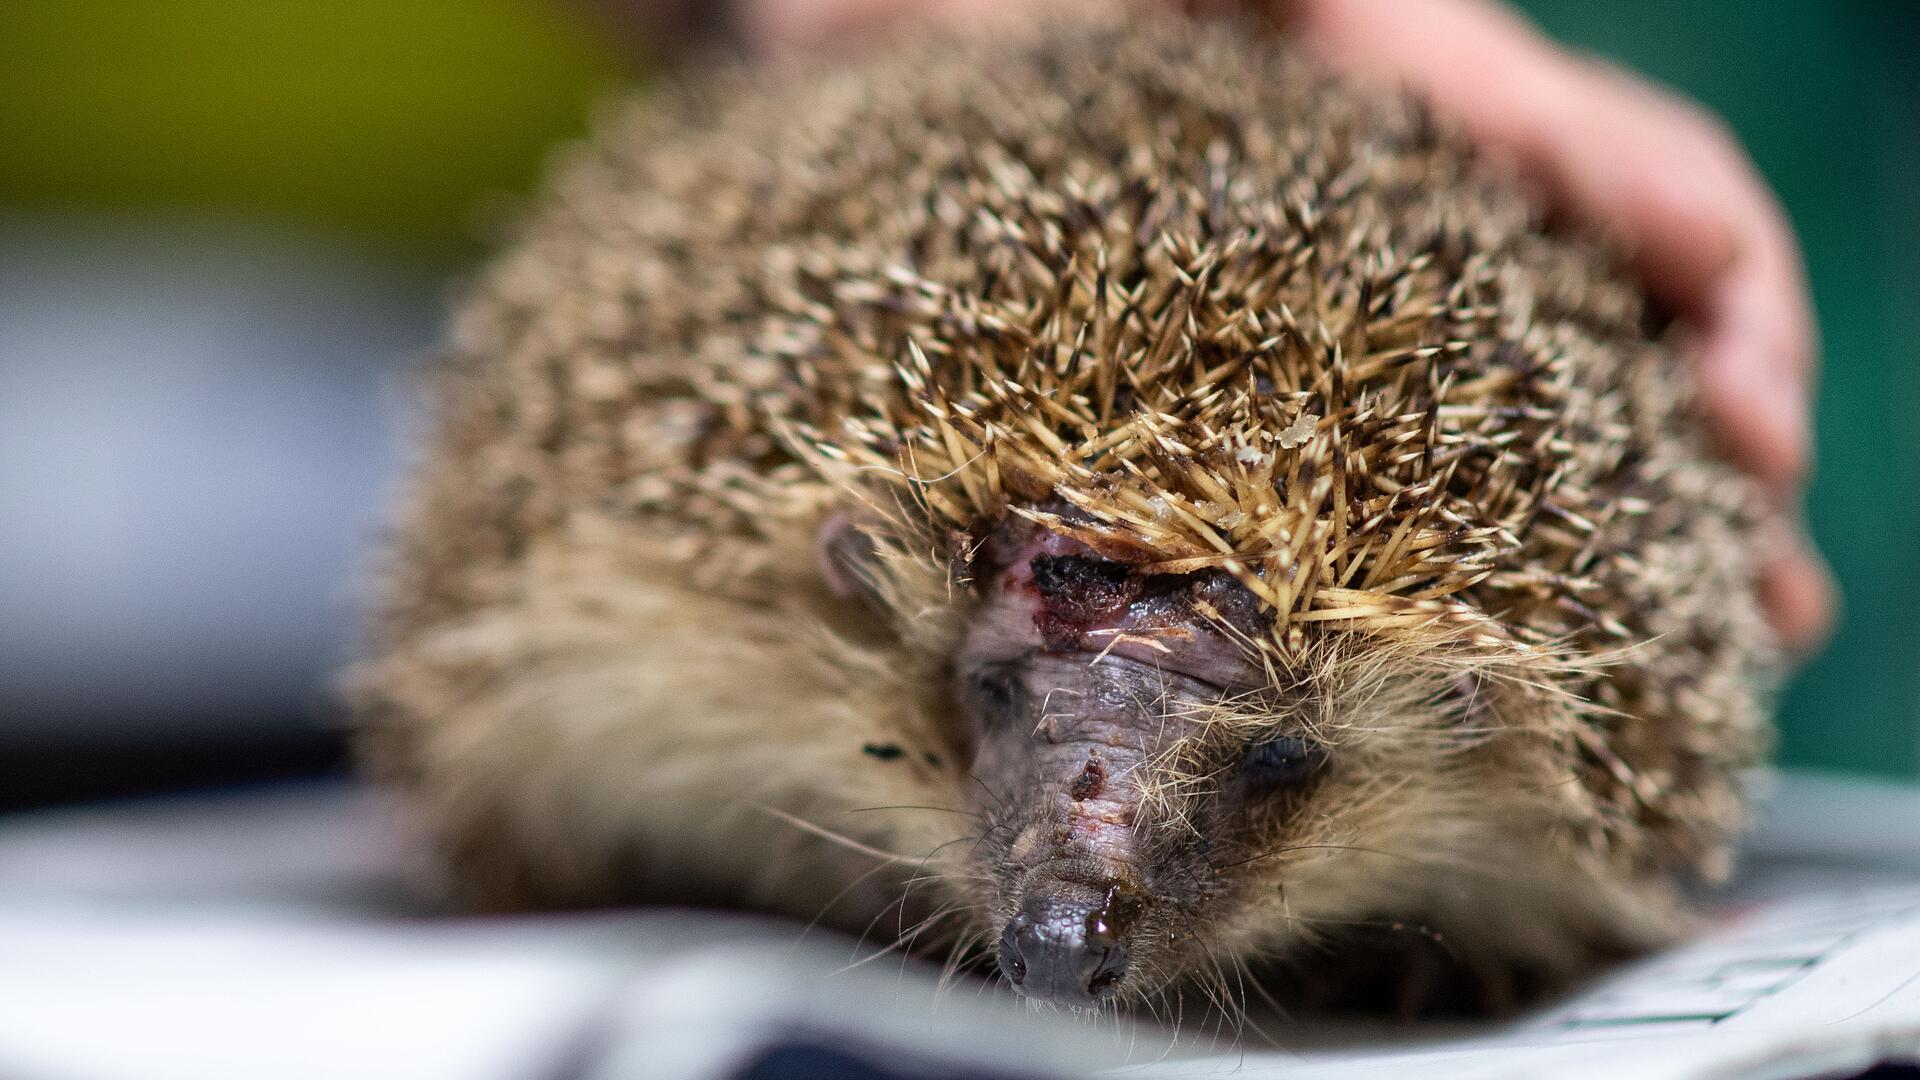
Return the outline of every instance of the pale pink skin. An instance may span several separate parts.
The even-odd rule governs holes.
[[[1783,643],[1798,651],[1815,649],[1830,631],[1837,597],[1830,576],[1800,525],[1799,503],[1811,460],[1810,400],[1819,349],[1798,244],[1776,199],[1725,124],[1694,104],[1612,66],[1561,49],[1504,6],[1485,0],[1268,0],[1235,6],[1267,10],[1332,65],[1361,77],[1406,85],[1460,123],[1491,154],[1510,161],[1553,213],[1596,223],[1627,244],[1650,291],[1685,317],[1701,370],[1707,408],[1730,458],[1764,483],[1781,509],[1762,583],[1763,600]],[[1030,11],[1038,4],[1098,3],[1102,0],[741,0],[741,25],[752,43],[767,50],[848,48],[912,17],[963,27]],[[1206,8],[1232,0],[1133,0]]]

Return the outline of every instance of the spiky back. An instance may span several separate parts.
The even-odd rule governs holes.
[[[1011,509],[1038,516],[1112,557],[1169,571],[1224,566],[1271,606],[1278,655],[1323,629],[1354,630],[1524,663],[1632,646],[1604,678],[1577,665],[1554,668],[1568,693],[1599,702],[1582,769],[1609,822],[1731,818],[1725,772],[1754,753],[1760,723],[1752,679],[1767,650],[1751,594],[1746,485],[1703,453],[1684,368],[1649,333],[1641,298],[1591,246],[1541,235],[1520,198],[1408,100],[1353,92],[1269,42],[1169,19],[1067,28],[1015,42],[946,43],[848,71],[733,81],[640,104],[561,170],[552,199],[465,310],[440,460],[427,474],[392,627],[399,635],[505,588],[527,537],[586,510],[681,541],[691,577],[748,596],[795,572],[769,552],[852,494],[958,535]],[[1676,829],[1670,847],[1694,849],[1718,827]]]

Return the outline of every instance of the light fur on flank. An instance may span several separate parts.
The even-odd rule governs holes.
[[[468,297],[432,383],[438,430],[414,474],[382,581],[377,646],[351,677],[369,762],[433,832],[447,885],[473,904],[514,907],[692,900],[781,912],[973,956],[1012,911],[1000,879],[1021,856],[1024,793],[994,790],[973,768],[976,732],[955,713],[956,656],[982,604],[978,561],[994,528],[1035,528],[1143,576],[1223,573],[1261,605],[1257,629],[1217,617],[1260,680],[1218,700],[1165,706],[1168,731],[1132,774],[1146,861],[1171,867],[1135,948],[1134,998],[1257,964],[1308,984],[1342,967],[1341,950],[1435,939],[1467,966],[1549,984],[1669,936],[1684,920],[1689,883],[1722,877],[1741,812],[1733,774],[1762,753],[1773,648],[1753,594],[1758,499],[1744,479],[1709,456],[1692,412],[1692,384],[1636,289],[1598,245],[1543,231],[1515,190],[1413,101],[1347,86],[1244,28],[1138,14],[1124,21],[1088,16],[995,40],[930,42],[850,67],[714,74],[620,109],[557,167],[542,206]],[[1234,752],[1284,730],[1328,749],[1312,789],[1221,810]]]

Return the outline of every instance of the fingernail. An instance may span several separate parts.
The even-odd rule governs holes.
[[[1812,455],[1812,430],[1806,391],[1796,378],[1775,368],[1769,357],[1770,344],[1740,324],[1723,328],[1708,344],[1702,358],[1701,379],[1715,427],[1729,437],[1735,461],[1760,478],[1777,496],[1793,495],[1804,480]]]
[[[1761,601],[1783,649],[1796,660],[1805,660],[1827,643],[1837,619],[1842,599],[1835,579],[1803,526],[1777,518],[1764,530],[1761,539],[1767,553],[1762,562]]]
[[[1802,387],[1793,378],[1771,373],[1767,378],[1767,391],[1761,399],[1770,414],[1766,419],[1768,430],[1774,433],[1776,469],[1783,483],[1797,485],[1804,482],[1810,465],[1812,436],[1808,402]]]
[[[1648,178],[1655,197],[1672,217],[1684,222],[1699,244],[1689,253],[1701,277],[1701,286],[1708,286],[1735,260],[1738,245],[1724,205],[1724,190],[1712,183],[1701,169],[1681,167],[1658,170]]]

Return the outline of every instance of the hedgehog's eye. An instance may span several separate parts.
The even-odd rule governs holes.
[[[969,710],[982,728],[989,728],[1002,722],[1018,718],[1026,713],[1028,697],[1020,671],[1011,665],[994,664],[977,669],[967,679],[966,694]]]
[[[1322,750],[1297,737],[1281,736],[1248,745],[1244,755],[1242,766],[1251,783],[1265,789],[1278,789],[1297,785],[1310,777],[1321,765],[1325,756]]]

